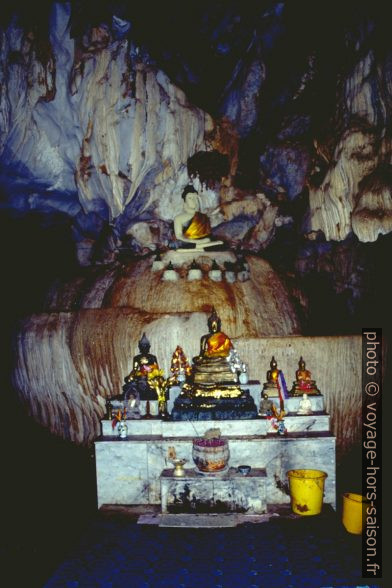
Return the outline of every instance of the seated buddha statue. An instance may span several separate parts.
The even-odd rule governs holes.
[[[278,378],[280,370],[277,367],[277,363],[273,355],[270,364],[270,368],[267,372],[266,377],[266,381],[263,386],[263,393],[267,393],[269,398],[274,397],[279,397]]]
[[[249,390],[241,388],[237,371],[233,372],[230,360],[230,351],[234,348],[230,339],[221,329],[221,321],[214,308],[208,320],[209,332],[201,337],[199,355],[193,358],[191,373],[186,379],[179,396],[175,399],[171,416],[172,420],[211,420],[234,419],[248,419],[257,417],[257,409]]]
[[[291,391],[291,395],[296,396],[301,396],[305,393],[308,395],[316,395],[320,394],[315,381],[311,379],[311,373],[308,369],[307,371],[305,363],[301,355],[299,362],[299,369],[295,372],[296,379],[293,383],[293,387]]]
[[[138,344],[139,352],[133,359],[133,365],[132,370],[129,375],[125,377],[124,381],[125,383],[123,387],[124,397],[125,398],[132,394],[138,394],[141,400],[156,400],[157,396],[153,387],[148,380],[151,375],[155,374],[159,371],[159,367],[156,356],[149,353],[150,349],[150,343],[145,333],[144,333]]]
[[[268,395],[265,391],[263,394],[262,392],[262,399],[260,403],[259,409],[259,413],[257,413],[261,416],[272,416],[273,414],[273,409],[274,405],[273,401],[269,399]]]
[[[174,218],[174,230],[175,236],[181,247],[185,249],[194,248],[202,250],[209,247],[222,244],[222,241],[212,241],[210,237],[211,227],[209,217],[200,211],[200,207],[198,193],[193,186],[189,185],[183,190],[182,197],[184,201],[183,211]]]
[[[229,360],[230,352],[233,348],[230,338],[221,330],[221,321],[214,308],[208,320],[209,332],[201,337],[200,344],[200,351],[199,355],[193,358],[192,376],[193,384],[198,385],[205,389],[215,388],[221,384],[237,385],[238,381],[238,375],[232,372]],[[237,391],[238,386],[235,386]]]

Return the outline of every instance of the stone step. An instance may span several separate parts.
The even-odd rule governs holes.
[[[236,527],[238,523],[237,515],[233,514],[163,514],[160,518],[159,527],[172,527],[195,528],[213,528]]]

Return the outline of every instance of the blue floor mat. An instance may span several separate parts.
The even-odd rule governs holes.
[[[347,534],[335,518],[328,520],[317,517],[298,519],[276,519],[264,524],[249,524],[227,529],[174,529],[140,525],[125,519],[99,519],[94,521],[71,556],[56,571],[46,584],[45,588],[232,588],[283,588],[298,587],[305,588],[371,586],[380,586],[361,579],[361,538]]]

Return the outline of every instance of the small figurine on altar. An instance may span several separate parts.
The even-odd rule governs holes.
[[[243,363],[240,358],[238,353],[235,347],[231,347],[228,357],[228,361],[230,366],[230,368],[233,374],[237,374],[241,371]]]
[[[247,366],[241,359],[235,347],[232,347],[230,350],[229,355],[227,359],[231,370],[233,374],[236,374],[240,383],[243,384],[248,384],[248,371]]]
[[[280,435],[286,435],[287,433],[287,431],[284,420],[282,418],[279,422],[278,420],[277,434]]]
[[[273,408],[274,404],[272,400],[269,399],[268,394],[264,392],[263,394],[262,392],[262,399],[260,403],[259,411],[259,415],[262,416],[273,416]]]
[[[191,375],[192,371],[191,367],[183,350],[180,346],[177,346],[172,356],[170,371],[175,378],[176,383],[181,383],[185,381],[187,377]]]
[[[272,416],[268,417],[271,423],[271,428],[279,435],[287,435],[287,430],[285,426],[284,417],[286,413],[282,408],[278,410],[274,403],[272,409]]]
[[[248,370],[247,363],[246,365],[243,361],[241,365],[241,370],[239,374],[239,380],[240,384],[247,384],[249,381]]]
[[[141,419],[140,406],[140,398],[138,392],[135,390],[129,391],[129,393],[125,395],[124,400],[126,402],[128,418],[131,419]]]
[[[301,355],[299,362],[299,369],[295,372],[296,379],[293,383],[293,387],[291,391],[291,396],[301,396],[305,393],[308,395],[319,395],[320,393],[317,387],[315,380],[311,380],[311,372],[306,369],[305,362]]]
[[[311,402],[306,393],[304,393],[299,403],[299,407],[297,413],[299,415],[308,415],[312,414],[312,406]]]
[[[106,417],[108,420],[112,420],[113,416],[112,411],[112,406],[110,398],[107,398],[105,403],[106,409]]]
[[[212,241],[210,237],[211,229],[210,221],[207,215],[200,212],[200,207],[198,193],[192,185],[187,185],[183,191],[182,196],[184,202],[183,211],[174,217],[174,231],[178,244],[185,249],[194,248],[200,250],[213,246],[222,244],[222,241]]]
[[[270,368],[267,372],[266,377],[267,381],[263,384],[263,392],[266,392],[270,398],[273,397],[278,397],[282,399],[284,398],[288,398],[288,394],[285,380],[282,371],[278,369],[276,360],[274,356],[273,356],[270,363]]]

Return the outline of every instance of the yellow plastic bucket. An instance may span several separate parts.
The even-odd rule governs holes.
[[[345,528],[349,533],[361,535],[366,521],[366,509],[370,503],[366,498],[361,495],[353,493],[343,493],[343,500],[342,521]]]
[[[289,482],[291,501],[291,506],[294,513],[305,516],[318,515],[321,511],[323,502],[324,488],[324,483],[328,473],[318,470],[302,469],[300,470],[291,470],[287,472]]]

